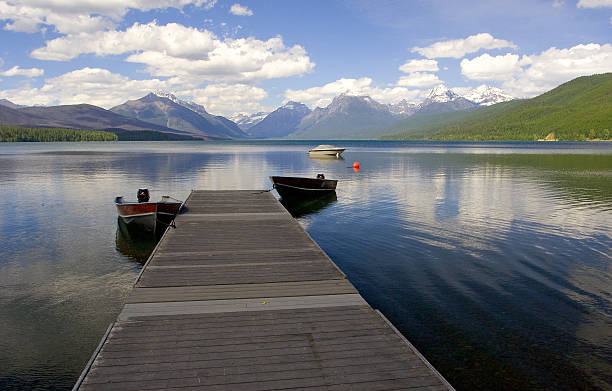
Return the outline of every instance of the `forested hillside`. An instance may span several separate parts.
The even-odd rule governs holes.
[[[612,73],[577,78],[535,98],[498,104],[471,112],[460,113],[443,118],[437,117],[428,123],[421,118],[419,123],[411,122],[410,118],[402,123],[395,124],[389,133],[402,129],[401,133],[386,137],[390,139],[429,139],[452,140],[541,140],[545,138],[565,141],[612,140]]]
[[[81,130],[57,128],[30,128],[11,126],[6,126],[0,125],[0,142],[47,142],[70,141],[118,141],[117,135],[113,133],[102,131]]]

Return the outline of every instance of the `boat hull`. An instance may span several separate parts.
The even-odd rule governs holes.
[[[309,151],[310,156],[334,156],[339,158],[342,153],[346,149],[340,148],[336,148],[332,149],[326,149],[316,150],[314,149]]]
[[[269,177],[280,196],[303,196],[316,197],[335,192],[337,180],[321,179],[294,177],[283,177],[274,176]]]
[[[170,224],[174,219],[176,215],[179,211],[181,207],[182,203],[180,202],[175,202],[163,201],[157,203],[157,219],[162,223],[166,225]]]
[[[174,200],[164,199],[160,202],[152,202],[130,203],[123,202],[122,197],[117,197],[115,202],[119,217],[125,223],[130,226],[137,226],[143,229],[155,231],[159,223],[165,227],[173,221],[182,204],[179,200]]]
[[[116,204],[116,206],[119,216],[127,225],[134,226],[140,226],[145,229],[150,230],[155,230],[156,224],[157,203],[127,203],[123,204]]]

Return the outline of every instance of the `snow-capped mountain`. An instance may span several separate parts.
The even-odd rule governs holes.
[[[457,99],[461,97],[461,96],[457,94],[450,89],[443,85],[438,85],[431,90],[426,98],[422,103],[422,106],[426,105],[430,103],[443,103],[450,102]]]
[[[431,90],[425,100],[420,104],[418,109],[415,114],[429,114],[445,112],[468,110],[477,106],[477,104],[470,101],[443,85],[438,85]]]
[[[419,108],[421,104],[415,103],[411,103],[404,99],[404,100],[394,104],[388,104],[386,105],[389,111],[394,115],[400,118],[405,118],[410,116],[414,114]]]
[[[474,89],[463,95],[463,97],[481,106],[489,106],[498,103],[509,101],[515,99],[514,97],[506,93],[502,90],[498,88],[485,85],[482,85]]]
[[[236,113],[229,117],[229,119],[236,123],[242,130],[246,131],[260,122],[270,113],[266,112],[258,112],[253,114],[243,113]]]
[[[226,138],[243,138],[247,135],[233,122],[222,116],[215,116],[206,112],[203,106],[190,102],[184,101],[171,94],[160,92],[155,92],[147,95],[137,100],[132,100],[109,109],[115,113],[175,129],[193,133]]]
[[[239,113],[230,117],[253,137],[262,138],[270,137],[317,138],[321,139],[358,137],[378,137],[377,128],[398,120],[407,118],[414,114],[432,114],[446,112],[470,110],[514,99],[510,95],[497,88],[484,85],[473,89],[450,89],[443,85],[438,85],[429,91],[425,99],[420,103],[412,103],[405,100],[392,104],[382,104],[368,96],[355,96],[347,94],[339,94],[326,108],[318,107],[311,111],[305,105],[295,102],[289,102],[261,119],[265,113],[258,113],[250,115]]]
[[[156,91],[152,93],[159,97],[165,98],[177,104],[187,108],[201,115],[205,116],[210,115],[205,109],[204,106],[189,101],[185,101],[178,98],[173,94],[161,91]]]

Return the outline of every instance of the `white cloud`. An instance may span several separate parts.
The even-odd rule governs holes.
[[[554,0],[552,5],[554,9],[555,8],[560,8],[564,6],[565,6],[565,2],[561,0]]]
[[[552,47],[538,55],[523,56],[519,62],[523,70],[502,84],[502,88],[515,96],[534,96],[547,91],[563,83],[580,76],[612,72],[612,44],[606,44],[602,45],[591,43],[578,45],[567,49],[559,49]]]
[[[239,111],[248,112],[271,111],[269,107],[262,106],[261,101],[268,97],[267,92],[261,88],[249,85],[241,84],[212,84],[202,88],[179,91],[181,96],[187,96],[195,102],[204,106],[209,112],[217,114],[229,115]]]
[[[436,60],[426,59],[421,59],[417,60],[411,60],[402,65],[398,69],[404,73],[421,72],[436,72],[440,69],[438,67],[438,63]]]
[[[77,104],[86,103],[108,108],[124,102],[129,99],[137,99],[154,90],[168,90],[173,88],[173,81],[165,81],[157,79],[147,80],[132,80],[127,77],[99,68],[82,68],[54,78],[47,79],[41,88],[21,88],[13,90],[6,90],[1,93],[16,103],[32,105]]]
[[[579,8],[591,8],[608,7],[612,7],[612,0],[580,0],[577,4],[578,9]]]
[[[314,87],[302,90],[294,90],[290,89],[286,90],[285,95],[286,100],[291,100],[300,102],[312,107],[326,107],[332,101],[335,96],[344,93],[351,95],[367,95],[382,103],[393,103],[405,99],[409,101],[414,101],[422,98],[426,91],[405,88],[401,86],[397,86],[386,88],[381,88],[372,86],[372,79],[367,77],[357,79],[349,78],[342,78],[330,83],[318,87]]]
[[[174,23],[170,23],[164,26],[158,26],[155,21],[146,24],[140,24],[136,23],[124,31],[99,31],[91,33],[82,33],[54,39],[46,42],[46,45],[33,51],[30,56],[37,59],[63,61],[70,60],[82,54],[92,53],[99,56],[116,55],[137,51],[141,53],[158,52],[166,52],[168,56],[192,59],[196,59],[201,56],[205,56],[214,49],[216,36],[209,31],[187,27]]]
[[[417,72],[413,72],[406,76],[401,76],[397,84],[399,86],[421,88],[431,87],[440,84],[444,83],[439,79],[437,75],[430,73]]]
[[[498,39],[487,33],[481,33],[461,39],[437,42],[427,47],[416,47],[412,48],[412,52],[416,52],[428,58],[461,58],[470,53],[474,53],[484,49],[516,48],[516,45],[509,41]]]
[[[247,7],[237,3],[232,5],[229,12],[232,14],[239,16],[252,16],[254,12]]]
[[[506,55],[493,57],[486,53],[471,60],[463,59],[460,64],[461,68],[461,73],[468,78],[474,80],[494,80],[501,81],[510,79],[514,75],[521,70],[519,62],[519,55],[507,53]]]
[[[22,76],[32,78],[42,76],[45,70],[37,68],[24,69],[17,66],[12,67],[12,68],[5,71],[0,71],[0,75],[9,77],[12,76]]]
[[[502,56],[492,56],[484,54],[471,60],[465,59],[460,62],[462,75],[472,80],[485,81],[485,80],[502,82],[501,86],[503,90],[517,97],[531,97],[543,93],[577,77],[610,72],[612,71],[612,44],[606,44],[602,45],[592,43],[577,45],[568,49],[559,49],[552,47],[539,54],[520,56],[508,53]]]
[[[226,84],[212,84],[200,89],[196,86],[177,79],[164,80],[156,79],[134,80],[122,75],[98,68],[83,68],[46,80],[43,86],[39,88],[23,88],[1,91],[1,95],[18,104],[35,105],[77,104],[86,103],[96,105],[107,109],[129,100],[141,98],[153,90],[172,91],[176,96],[187,97],[204,106],[211,113],[215,114],[228,115],[240,110],[253,112],[270,109],[261,105],[261,101],[269,96],[262,88],[241,84],[232,85]]]
[[[48,60],[69,60],[82,54],[91,53],[100,56],[130,54],[125,61],[146,64],[148,73],[160,77],[180,77],[194,79],[198,81],[253,82],[266,79],[287,77],[311,72],[315,65],[309,58],[304,48],[298,45],[290,47],[285,46],[281,37],[272,38],[266,41],[258,40],[252,37],[239,39],[226,38],[222,40],[208,30],[200,30],[174,23],[159,27],[155,21],[147,24],[136,23],[124,31],[104,31],[67,36],[48,41],[44,47],[34,50],[31,54],[33,58]]]
[[[81,0],[0,0],[0,21],[6,21],[4,28],[8,30],[33,33],[44,29],[48,26],[53,26],[59,32],[63,34],[72,34],[80,32],[90,32],[111,28],[121,21],[127,12],[131,9],[143,11],[172,8],[182,9],[189,4],[207,9],[213,7],[217,0],[107,0],[103,1]]]

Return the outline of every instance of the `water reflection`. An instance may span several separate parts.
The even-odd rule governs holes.
[[[0,325],[0,381],[0,388],[69,389],[123,303],[144,260],[155,245],[155,238],[125,231],[118,222],[113,197],[132,194],[135,188],[148,187],[154,200],[165,194],[184,200],[192,189],[269,189],[269,175],[311,177],[322,171],[329,178],[338,179],[337,197],[305,203],[281,200],[374,307],[380,309],[458,389],[610,389],[612,286],[612,163],[610,147],[588,144],[581,145],[416,143],[347,143],[346,160],[362,163],[358,174],[343,159],[321,160],[307,156],[308,142],[272,142],[266,143],[133,143],[30,146],[48,152],[31,154],[21,143],[11,155],[0,154],[0,190],[5,208],[0,208]]]
[[[334,155],[309,155],[310,159],[324,165],[327,165],[336,163],[341,162],[345,160],[343,156],[338,157]]]
[[[337,196],[335,191],[318,197],[283,196],[279,199],[281,203],[293,217],[300,217],[315,213],[320,211],[337,201]]]
[[[140,229],[137,227],[132,227],[124,222],[120,217],[117,218],[116,249],[118,251],[129,259],[141,264],[145,263],[163,234],[165,227],[156,231],[151,231]]]

